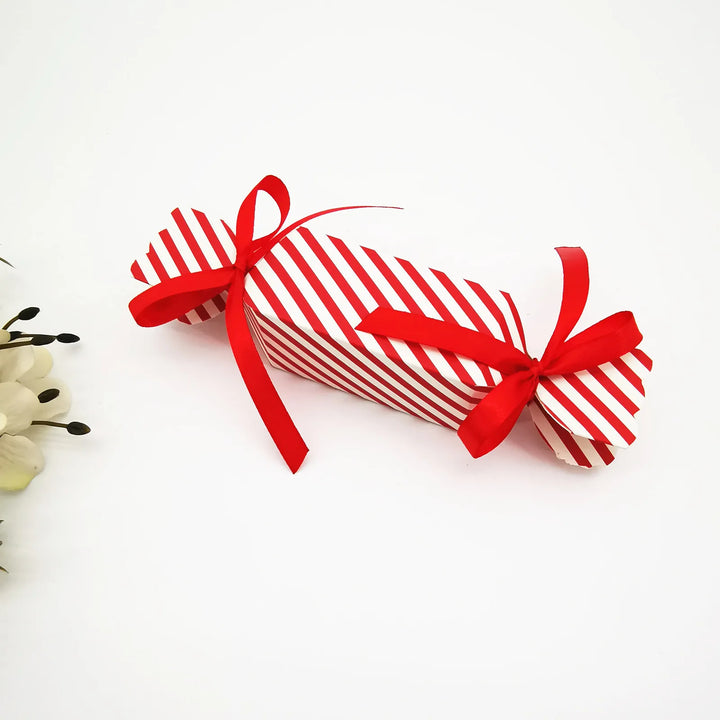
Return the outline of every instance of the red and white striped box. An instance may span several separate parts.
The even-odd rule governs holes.
[[[333,236],[316,236],[304,225],[284,236],[245,276],[245,308],[247,320],[271,365],[456,430],[473,407],[504,378],[500,372],[474,360],[444,350],[362,332],[354,328],[377,307],[412,312],[484,332],[527,353],[521,320],[509,293],[488,290],[475,282],[458,279],[367,248],[350,245]],[[538,431],[557,456],[570,464],[588,467],[612,463],[618,448],[628,447],[636,438],[636,415],[644,397],[643,381],[653,364],[643,351],[638,348],[614,361],[563,376],[542,377],[529,409]],[[201,211],[172,212],[173,225],[159,233],[159,239],[131,266],[134,277],[152,286],[175,277],[234,265],[236,251],[227,225],[209,220]],[[191,325],[217,316],[224,310],[226,293],[222,293],[178,318]]]

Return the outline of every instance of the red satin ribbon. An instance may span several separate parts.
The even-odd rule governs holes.
[[[141,293],[129,303],[129,309],[138,324],[145,327],[157,326],[174,320],[226,290],[228,294],[225,314],[228,337],[240,372],[256,407],[275,444],[293,473],[297,471],[306,456],[308,449],[271,381],[251,336],[244,311],[245,276],[274,246],[292,231],[313,218],[339,211],[379,206],[350,206],[328,209],[307,216],[283,229],[290,207],[289,193],[283,182],[277,177],[269,175],[260,181],[244,200],[238,212],[235,234],[223,221],[238,252],[233,266],[212,270],[206,270],[165,280]],[[280,221],[275,231],[253,240],[257,196],[261,192],[266,192],[276,203],[280,213]]]
[[[429,318],[421,315],[384,308],[377,309],[360,322],[356,329],[438,348],[462,355],[499,370],[506,377],[472,409],[458,429],[458,434],[472,456],[479,457],[491,451],[506,438],[525,406],[533,397],[541,377],[578,372],[613,360],[634,349],[643,340],[632,314],[627,311],[617,313],[595,324],[571,338],[567,339],[580,318],[586,304],[589,287],[588,265],[586,256],[582,248],[555,248],[561,258],[563,269],[563,292],[559,315],[554,331],[540,360],[533,358],[511,345],[479,331],[467,329],[453,323]]]

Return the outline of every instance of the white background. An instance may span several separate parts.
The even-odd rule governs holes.
[[[720,11],[716,2],[295,2],[7,1],[0,3],[0,250],[18,269],[0,268],[3,316],[29,304],[44,308],[32,329],[78,332],[82,344],[55,348],[56,372],[74,388],[73,418],[89,422],[94,433],[82,439],[51,431],[41,439],[49,466],[23,494],[0,496],[0,563],[12,571],[0,580],[0,716],[4,720],[60,718],[427,719],[716,718],[720,712],[720,596],[717,443]],[[590,258],[591,294],[584,325],[622,309],[633,309],[655,364],[637,443],[606,470],[578,472],[555,460],[526,417],[497,451],[475,462],[449,431],[275,370],[272,375],[312,451],[296,477],[287,471],[257,418],[234,365],[221,320],[198,327],[137,328],[126,303],[139,289],[128,268],[180,204],[232,222],[243,195],[270,171],[287,181],[293,201],[292,218],[345,203],[398,204],[406,210],[348,213],[317,221],[315,228],[513,292],[535,353],[541,352],[555,321],[561,283],[555,245],[582,244]]]

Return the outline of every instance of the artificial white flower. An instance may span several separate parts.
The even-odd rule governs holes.
[[[21,490],[45,467],[42,453],[35,443],[25,436],[19,434],[33,425],[57,425],[66,429],[72,434],[84,434],[90,430],[81,423],[64,424],[53,422],[53,418],[69,410],[71,400],[69,390],[61,381],[47,376],[53,365],[52,355],[44,348],[31,344],[35,338],[41,338],[43,343],[57,339],[63,342],[73,342],[77,340],[76,336],[65,334],[61,336],[36,336],[15,333],[15,338],[5,329],[0,329],[0,352],[0,490]]]

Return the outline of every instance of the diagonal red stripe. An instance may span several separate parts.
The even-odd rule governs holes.
[[[412,313],[423,314],[422,310],[396,276],[390,270],[384,261],[376,251],[367,248],[363,248],[367,255],[408,308]],[[465,369],[458,361],[457,356],[444,350],[439,349],[439,351],[461,381],[474,388],[474,383]]]
[[[352,379],[359,376],[351,372],[348,376],[339,373],[308,347],[301,344],[272,323],[263,320],[274,328],[274,333],[270,333],[267,328],[261,328],[276,344],[281,346],[283,351],[305,367],[309,367],[313,373],[318,374],[324,383],[347,392],[352,392],[360,397],[382,404],[393,409],[408,412],[417,417],[421,417],[412,410],[408,410],[402,405],[393,401],[390,397],[383,393],[377,396],[377,389],[373,386],[364,387]],[[311,362],[302,357],[301,352],[308,356]]]
[[[506,300],[511,311],[521,342],[523,351],[527,354],[528,353],[523,325],[517,308],[509,293],[502,291],[500,292]]]
[[[434,412],[427,410],[423,411],[434,417],[435,412],[452,418],[454,416],[430,398],[426,397],[393,370],[377,359],[374,354],[368,351],[363,344],[356,331],[352,327],[327,290],[322,284],[294,245],[288,241],[283,247],[306,279],[352,346],[358,350],[369,364],[373,364],[388,375],[407,392],[407,401],[415,403],[411,398],[413,394],[418,396],[430,406]],[[328,330],[321,326],[322,330],[318,333],[329,338]],[[290,280],[289,275],[285,274],[286,279]],[[397,392],[397,387],[392,388]],[[295,289],[299,291],[293,282]],[[379,380],[381,376],[377,376]]]
[[[632,416],[639,411],[639,407],[628,398],[608,376],[598,367],[588,369],[588,371]]]
[[[176,245],[167,229],[160,231],[159,235],[164,245],[171,257],[181,275],[185,275],[191,273],[184,259],[178,250]]]
[[[424,278],[410,262],[402,259],[396,258],[397,261],[415,284],[418,289],[430,302],[443,320],[457,325],[457,321],[449,310]],[[451,354],[454,362],[451,366],[461,380],[471,386],[474,384],[472,378],[469,373],[459,360],[455,354]],[[487,367],[473,360],[483,376],[488,387],[492,386],[493,382],[492,377]]]
[[[391,307],[390,303],[362,265],[342,241],[332,236],[327,237],[333,244],[352,270],[368,290],[379,307]],[[459,388],[448,381],[429,358],[422,346],[416,343],[406,342],[407,346],[415,356],[423,369],[437,379],[449,392],[469,402],[474,402],[475,399],[459,390]],[[365,247],[360,250],[368,253]]]
[[[591,463],[579,446],[572,434],[563,426],[558,423],[554,418],[550,416],[540,404],[536,402],[537,406],[553,429],[556,433],[559,440],[570,453],[577,465],[584,467],[592,467]],[[539,427],[536,425],[539,433],[554,453],[555,449],[549,439],[545,437]]]
[[[308,229],[302,227],[297,230],[305,240],[308,246],[318,259],[356,312],[361,318],[367,315],[368,311],[352,287],[318,241]],[[374,337],[386,356],[396,365],[400,367],[419,385],[431,396],[440,398],[449,404],[463,416],[469,411],[452,399],[456,396],[470,402],[475,402],[475,399],[464,393],[456,391],[453,395],[443,392],[431,384],[414,370],[402,359],[393,345],[388,339],[381,336]]]
[[[640,393],[644,395],[644,390],[641,378],[628,366],[622,358],[619,358],[611,363]]]
[[[542,385],[576,420],[580,422],[587,432],[591,434],[592,438],[610,444],[608,439],[584,412],[553,383],[546,378]]]
[[[490,330],[465,295],[461,292],[459,287],[454,284],[444,272],[436,270],[430,270],[441,283],[468,317],[478,331],[490,334]]]
[[[197,241],[179,209],[176,208],[171,214],[193,255],[197,261],[201,269],[207,270],[211,269],[209,262],[198,245]]]
[[[470,281],[465,282],[487,308],[499,325],[505,341],[513,345],[512,338],[505,317],[498,306],[486,290],[476,282]]]
[[[372,379],[374,383],[373,387],[379,392],[383,388],[389,389],[400,399],[395,401],[413,407],[424,417],[429,418],[440,424],[449,425],[448,421],[421,406],[399,387],[390,383],[342,346],[329,335],[317,318],[313,321],[306,315],[314,331],[323,337],[326,342],[331,346],[333,354],[324,351],[335,360],[343,359],[350,364],[363,369]],[[295,284],[285,270],[273,255],[269,254],[264,258],[277,274],[284,286],[302,310],[302,305],[308,305],[306,301]],[[260,273],[255,273],[253,277],[261,291],[273,308],[278,317],[282,317],[279,311],[282,305]],[[303,339],[309,342],[318,349],[323,350],[310,336],[303,332]],[[452,423],[458,423],[457,419],[445,411],[443,415],[450,417]],[[288,320],[290,325],[296,325],[292,320]],[[287,311],[283,307],[283,314],[287,315]],[[309,308],[312,317],[314,312]]]
[[[618,433],[628,444],[634,442],[635,436],[631,430],[602,402],[598,396],[594,393],[575,375],[573,374],[564,376],[570,385],[589,403],[595,408],[598,412]]]
[[[608,465],[615,459],[614,456],[610,450],[607,445],[598,441],[592,440],[590,442],[605,464]]]
[[[226,267],[233,265],[234,261],[229,258],[226,251],[205,214],[196,210],[192,210],[194,215],[214,250],[221,264]]]
[[[153,245],[151,245],[147,254],[148,259],[153,268],[161,281],[169,279],[169,275],[161,261]]]
[[[134,278],[149,285],[149,282],[146,277],[139,265],[138,261],[134,261],[131,266],[131,273]]]
[[[634,356],[648,371],[652,370],[653,362],[645,352],[638,348],[637,348],[631,352]]]

